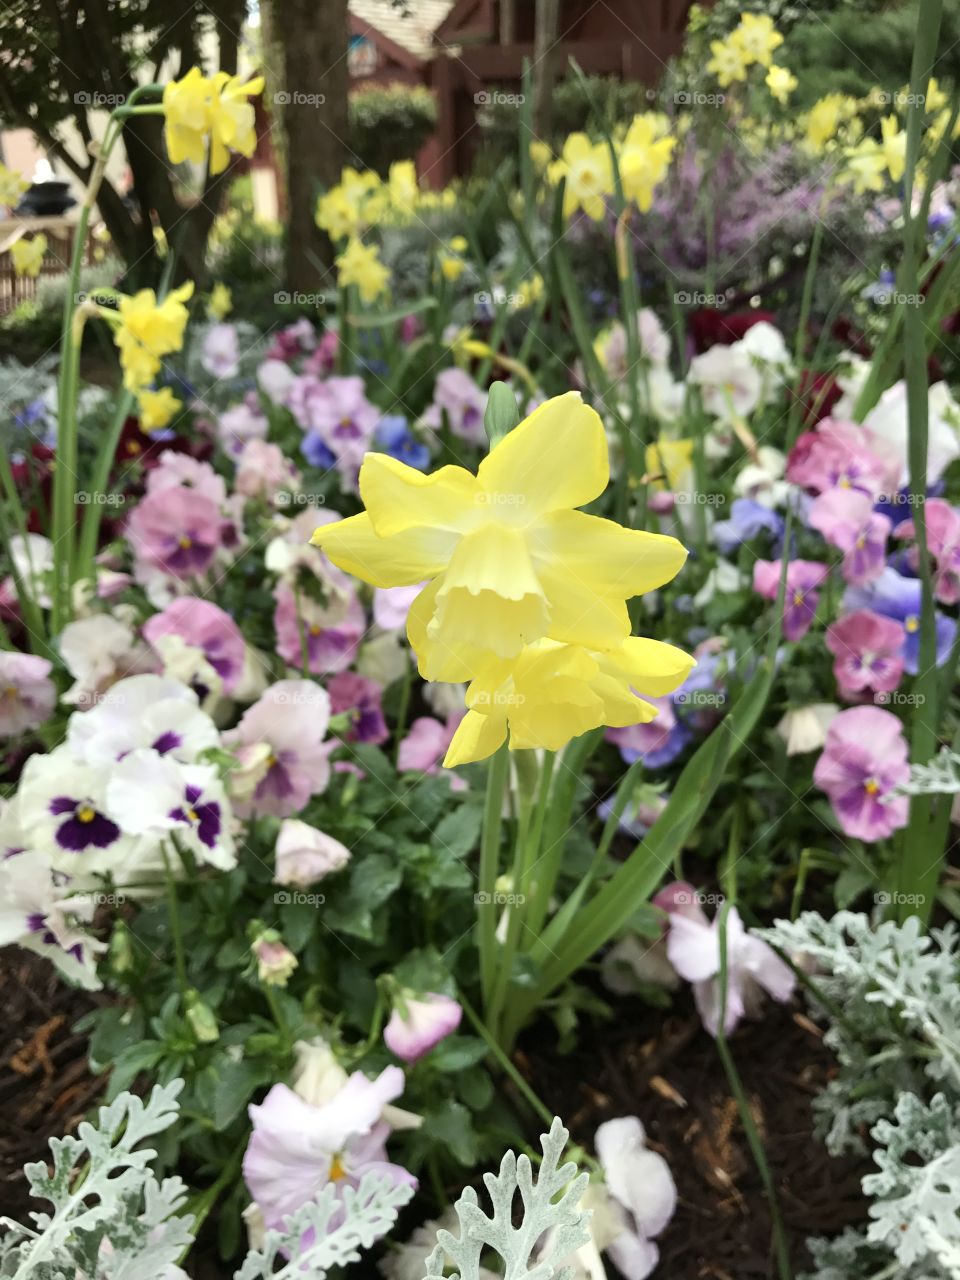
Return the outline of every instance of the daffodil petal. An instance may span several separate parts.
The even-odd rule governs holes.
[[[629,636],[631,627],[629,613],[624,599],[603,594],[594,587],[593,583],[575,578],[561,565],[537,566],[537,576],[547,598],[549,610],[549,634],[552,639],[599,649],[615,648]]]
[[[367,514],[362,513],[347,519],[320,526],[311,537],[312,544],[320,548],[336,566],[376,587],[411,585],[436,576],[445,566],[453,549],[454,535],[438,529],[412,529],[388,538],[378,537]]]
[[[467,712],[456,731],[445,756],[442,766],[450,768],[489,757],[501,746],[507,735],[506,717],[499,714],[484,715],[472,710]]]
[[[658,588],[676,576],[687,557],[687,551],[679,541],[669,536],[622,528],[614,522],[577,511],[554,512],[529,531],[528,542],[535,566],[561,567],[565,573],[584,586],[589,585],[600,595],[627,599]]]
[[[407,634],[410,645],[417,657],[419,674],[425,680],[457,683],[468,682],[483,665],[489,662],[490,655],[469,644],[449,642],[443,637],[435,641],[428,638],[427,629],[436,609],[436,597],[440,582],[436,580],[425,587],[415,599],[408,613]]]
[[[607,440],[599,415],[582,401],[578,392],[570,392],[545,402],[496,444],[479,466],[478,479],[486,494],[510,495],[519,509],[521,520],[526,523],[547,512],[585,505],[600,495],[609,483],[609,462]]]
[[[448,465],[428,475],[385,454],[367,453],[359,473],[360,494],[376,533],[383,538],[417,527],[432,527],[449,530],[462,529],[466,517],[476,509],[475,500],[480,491],[477,479],[463,468]]]
[[[608,658],[610,664],[626,677],[631,687],[641,694],[652,696],[662,696],[671,692],[682,684],[695,664],[694,658],[677,647],[663,642],[641,637],[631,637],[626,640],[621,649],[614,654],[602,656],[601,665],[607,665],[602,658]]]

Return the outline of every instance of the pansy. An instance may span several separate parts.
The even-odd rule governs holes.
[[[407,1063],[413,1063],[429,1052],[443,1039],[458,1029],[462,1016],[461,1006],[451,997],[435,992],[420,994],[404,990],[396,995],[392,1013],[383,1033],[384,1042],[393,1053]]]
[[[937,599],[946,604],[956,604],[960,599],[960,514],[946,501],[936,498],[927,498],[925,504],[925,515],[927,548],[935,563],[934,588]],[[901,537],[915,537],[915,522],[911,519],[900,524],[896,533]]]
[[[56,704],[56,689],[49,677],[53,664],[43,657],[8,651],[0,651],[0,738],[13,736],[40,726],[51,714]]]
[[[329,754],[330,746],[324,742],[329,721],[329,696],[322,687],[310,680],[282,680],[269,687],[255,704],[248,708],[237,727],[224,735],[224,742],[232,747],[267,746],[269,751],[264,770],[249,800],[237,802],[237,811],[242,817],[268,815],[283,817],[298,813],[312,796],[325,790],[330,776]]]
[[[316,465],[323,465],[323,459],[312,448],[311,442],[322,445],[327,454],[344,474],[353,479],[365,453],[370,447],[380,414],[366,397],[363,380],[357,376],[327,378],[323,381],[309,375],[298,377],[291,386],[287,398],[288,406],[301,427],[307,432],[303,446],[305,456]]]
[[[848,835],[870,842],[885,838],[908,823],[909,797],[891,794],[896,786],[909,778],[908,748],[900,721],[895,715],[878,707],[864,706],[844,710],[834,718],[828,731],[824,750],[814,769],[814,782],[828,795],[842,830]]]
[[[402,415],[386,415],[381,418],[376,430],[375,441],[385,453],[421,471],[425,470],[429,464],[431,455],[428,446],[411,432],[406,418]]]
[[[819,600],[819,589],[828,576],[827,566],[815,561],[793,560],[787,565],[786,588],[783,610],[783,632],[786,639],[792,642],[801,639],[807,632],[812,624]],[[781,561],[757,560],[754,565],[753,589],[766,600],[777,600],[781,574]]]
[[[93,937],[84,927],[92,917],[95,903],[91,895],[74,895],[63,876],[55,876],[48,859],[35,849],[7,856],[0,861],[0,946],[16,944],[45,957],[70,981],[89,990],[97,990],[101,985],[96,973],[96,956],[106,950],[106,944]]]
[[[217,672],[226,693],[233,693],[243,676],[246,646],[241,632],[230,615],[208,600],[192,597],[181,597],[174,601],[161,612],[149,618],[143,628],[144,637],[153,646],[160,636],[178,635],[189,645],[201,650],[212,668]]]
[[[475,475],[451,465],[427,476],[382,455],[369,454],[361,468],[360,487],[366,513],[317,529],[313,540],[336,564],[378,587],[405,585],[431,578],[412,608],[407,628],[424,678],[457,681],[474,674],[479,656],[510,658],[541,637],[598,648],[616,648],[631,632],[625,599],[661,586],[678,572],[687,553],[674,538],[628,529],[576,510],[603,492],[609,477],[606,437],[598,414],[584,406],[575,392],[544,403],[491,450]]]
[[[412,722],[406,735],[400,742],[397,757],[397,767],[400,772],[412,771],[436,776],[463,714],[455,711],[445,722],[429,716],[418,717]],[[451,786],[460,781],[451,775]]]
[[[209,499],[221,508],[227,500],[227,492],[225,480],[209,463],[193,457],[186,453],[166,448],[159,456],[156,466],[151,469],[146,480],[146,493],[152,496],[160,492],[178,488],[189,489]]]
[[[268,430],[268,419],[256,402],[256,396],[254,392],[252,397],[246,398],[238,404],[218,415],[217,422],[217,434],[220,442],[228,454],[234,457],[239,457],[247,443],[256,440],[265,440]]]
[[[668,886],[655,896],[653,903],[668,912],[669,930],[667,941],[668,958],[680,976],[693,984],[694,997],[706,1030],[716,1037],[720,1023],[720,914],[711,922],[707,918],[691,885],[678,882]],[[730,1035],[742,1018],[756,1016],[760,1010],[763,990],[781,1003],[791,997],[795,984],[794,973],[767,943],[749,933],[735,907],[730,907],[726,915],[727,984],[724,1031]]]
[[[939,381],[928,388],[928,437],[926,482],[928,486],[936,483],[946,469],[960,454],[960,439],[956,425],[960,419],[960,410],[950,394],[945,382]],[[897,463],[899,470],[899,483],[905,483],[909,475],[908,456],[908,414],[906,382],[900,380],[884,392],[875,406],[865,417],[864,424],[876,438],[884,443]]]
[[[351,856],[350,850],[335,838],[299,819],[288,818],[281,822],[275,846],[275,883],[306,888],[347,865]]]
[[[510,750],[541,747],[556,751],[575,736],[603,725],[621,727],[653,720],[658,708],[637,694],[657,697],[673,690],[686,678],[694,659],[672,645],[631,636],[616,650],[594,651],[545,639],[527,647],[516,659],[493,661],[472,680],[466,694],[467,713],[458,727],[443,763],[447,768],[490,756],[509,737]]]
[[[138,749],[127,755],[112,768],[106,790],[108,809],[128,834],[155,837],[160,841],[173,834],[201,861],[227,871],[237,864],[230,827],[230,809],[215,767],[205,765],[182,765],[171,757],[149,749]]]
[[[373,681],[353,672],[340,670],[328,683],[331,715],[347,714],[349,725],[345,736],[347,741],[377,744],[386,741],[389,735],[381,704],[382,689]]]
[[[873,510],[873,502],[864,492],[850,488],[829,489],[820,494],[811,505],[808,516],[810,525],[821,533],[826,541],[843,552],[842,571],[845,580],[856,585],[868,583],[880,575],[885,567],[886,546],[891,527],[890,518]]]
[[[617,746],[625,763],[630,764],[641,759],[648,769],[664,768],[678,758],[692,739],[692,733],[686,723],[677,716],[673,699],[666,696],[649,698],[649,702],[657,711],[651,720],[626,727],[606,729],[606,739]]]
[[[740,545],[766,534],[776,545],[781,540],[784,528],[784,521],[779,515],[767,506],[748,498],[738,498],[731,505],[729,519],[714,523],[712,534],[715,543],[723,555],[732,556]]]
[[[187,579],[204,573],[212,564],[221,541],[221,516],[216,504],[203,494],[180,486],[147,495],[134,509],[127,524],[127,536],[139,561],[147,567],[178,579]]]
[[[691,360],[688,377],[690,382],[698,387],[705,411],[723,423],[748,417],[760,402],[763,386],[763,381],[748,352],[735,345],[718,345]]]
[[[130,674],[139,674],[153,660],[145,647],[137,645],[132,629],[120,619],[107,614],[94,614],[67,624],[58,638],[57,645],[64,663],[74,680],[74,684],[63,697],[64,702],[76,705],[88,705],[98,700],[98,696],[118,679]]]
[[[790,708],[784,715],[777,726],[777,732],[786,744],[786,754],[790,756],[820,749],[825,744],[827,730],[840,709],[836,703],[813,703],[805,706]]]
[[[409,611],[423,584],[419,583],[408,586],[376,589],[373,594],[373,617],[378,627],[385,631],[396,631],[405,627]]]
[[[398,1067],[386,1067],[374,1081],[356,1071],[326,1103],[313,1107],[285,1084],[274,1085],[260,1105],[248,1108],[253,1129],[243,1160],[244,1179],[269,1228],[279,1227],[283,1219],[313,1199],[330,1182],[339,1190],[346,1186],[356,1187],[364,1173],[375,1170],[388,1176],[395,1184],[416,1186],[416,1180],[404,1168],[388,1162],[385,1145],[391,1128],[382,1118],[385,1106],[404,1091],[404,1074]]]
[[[276,605],[273,618],[277,639],[277,651],[289,664],[319,676],[342,670],[354,661],[360,641],[366,630],[365,614],[355,592],[335,569],[328,575],[324,575],[318,590],[319,599],[313,594],[309,580],[306,589],[298,590],[287,582],[278,583],[275,593]]]
[[[825,639],[826,647],[834,656],[833,671],[842,697],[854,698],[865,693],[889,693],[898,687],[904,671],[905,629],[899,621],[865,610],[857,610],[842,617],[828,627]]]
[[[260,498],[283,506],[290,500],[289,495],[299,491],[301,484],[300,474],[278,445],[259,439],[251,439],[243,447],[237,459],[237,469],[235,477],[235,492],[250,498]]]
[[[479,445],[484,442],[483,419],[487,396],[468,374],[457,366],[441,371],[436,380],[433,401],[421,418],[422,425],[439,431],[445,419],[451,433],[469,443]]]
[[[89,711],[71,716],[67,732],[67,744],[76,758],[96,767],[109,767],[133,750],[146,747],[184,762],[193,762],[199,753],[219,744],[218,732],[211,718],[199,709],[197,693],[177,681],[153,674],[141,674],[118,681]]]
[[[919,579],[904,577],[888,566],[875,580],[862,587],[848,587],[842,601],[843,609],[852,610],[867,609],[902,622],[906,635],[904,650],[904,663],[907,674],[916,675],[919,669],[920,653],[921,584]],[[941,667],[948,659],[956,632],[956,621],[935,610],[935,630],[936,664]]]
[[[108,812],[106,797],[108,771],[91,767],[76,760],[67,748],[60,748],[48,754],[30,756],[24,768],[18,792],[18,815],[29,848],[38,848],[48,854],[54,867],[75,876],[107,870],[124,861],[132,851],[133,841]]]
[[[594,1145],[603,1173],[606,1202],[595,1208],[590,1230],[598,1248],[607,1253],[622,1275],[632,1280],[643,1280],[653,1272],[660,1257],[655,1241],[673,1217],[677,1201],[676,1187],[666,1159],[647,1147],[644,1127],[636,1116],[627,1116],[606,1121],[597,1128]]]
[[[226,323],[219,323],[210,327],[203,340],[201,351],[201,363],[203,368],[216,379],[223,379],[235,377],[239,368],[239,344],[236,326]]]
[[[896,490],[899,466],[895,459],[881,455],[882,442],[875,439],[869,431],[852,423],[826,418],[819,423],[817,430],[802,434],[791,451],[787,467],[787,479],[798,486],[818,494],[834,488],[860,490],[876,500],[880,494]]]

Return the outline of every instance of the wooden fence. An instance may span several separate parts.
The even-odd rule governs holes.
[[[20,303],[35,297],[40,279],[64,275],[68,272],[76,230],[76,217],[57,217],[11,217],[0,221],[0,316],[9,313]],[[48,244],[38,277],[34,278],[17,276],[10,249],[21,237],[37,235],[41,233],[47,237]],[[94,244],[92,234],[88,235],[84,253],[84,265],[92,264]]]

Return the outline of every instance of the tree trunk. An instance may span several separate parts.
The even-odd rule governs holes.
[[[533,127],[535,135],[542,140],[548,137],[551,122],[553,89],[557,78],[559,25],[560,11],[559,0],[536,0],[535,19],[534,57],[532,68],[533,82]]]
[[[284,0],[281,8],[284,55],[283,116],[287,162],[288,219],[287,282],[291,292],[313,292],[322,281],[325,269],[332,262],[332,246],[313,221],[319,190],[337,184],[347,153],[347,0]]]

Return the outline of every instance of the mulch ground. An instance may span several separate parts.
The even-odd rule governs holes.
[[[713,1041],[703,1031],[691,1003],[681,997],[669,1015],[633,1000],[620,1003],[616,1021],[598,1027],[588,1043],[563,1056],[551,1051],[550,1038],[539,1029],[522,1040],[516,1061],[545,1102],[563,1118],[576,1141],[590,1148],[596,1128],[604,1119],[635,1114],[645,1123],[649,1145],[667,1158],[680,1191],[677,1213],[660,1240],[661,1263],[656,1274],[675,1280],[748,1280],[775,1277],[768,1206]],[[48,1158],[47,1138],[71,1131],[100,1098],[105,1078],[89,1076],[85,1039],[71,1027],[100,998],[67,988],[49,965],[26,952],[11,948],[0,951],[0,988],[6,1037],[0,1049],[0,1212],[22,1220],[38,1203],[30,1199],[21,1171],[24,1162]],[[866,1214],[858,1183],[865,1168],[853,1162],[832,1160],[812,1133],[811,1102],[834,1067],[817,1029],[798,1008],[767,1005],[764,1020],[743,1025],[730,1041],[757,1126],[764,1140],[797,1272],[809,1264],[802,1242],[808,1235],[833,1234]],[[201,1245],[194,1275],[208,1274]],[[221,1264],[208,1272],[227,1274]]]

